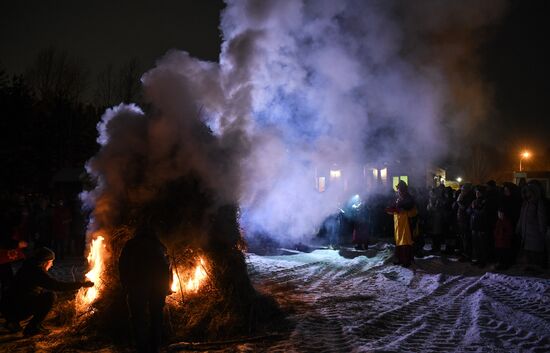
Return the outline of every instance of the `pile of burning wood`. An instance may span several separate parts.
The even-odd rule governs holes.
[[[213,204],[195,203],[199,209],[187,207],[173,208],[163,196],[172,195],[174,188],[166,191],[153,203],[126,213],[133,216],[110,229],[106,228],[92,232],[88,255],[89,269],[85,276],[95,283],[93,287],[80,290],[75,299],[76,310],[73,328],[79,332],[79,337],[102,337],[106,340],[125,345],[131,335],[125,300],[118,276],[118,259],[123,246],[136,230],[132,220],[141,217],[145,211],[158,226],[157,233],[163,243],[167,246],[172,268],[172,292],[166,299],[165,331],[169,341],[216,340],[262,332],[274,319],[282,316],[274,300],[257,292],[253,287],[248,276],[244,251],[246,247],[238,223],[238,209],[234,206],[213,207]],[[196,194],[192,197],[203,197],[203,194]]]

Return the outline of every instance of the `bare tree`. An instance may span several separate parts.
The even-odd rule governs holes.
[[[109,106],[123,102],[126,103],[134,102],[139,98],[140,86],[140,72],[138,60],[134,58],[120,66],[117,73],[112,64],[109,65],[97,75],[97,84],[95,97],[102,106]]]
[[[53,47],[50,47],[39,52],[32,66],[27,71],[25,75],[33,91],[39,100],[48,100],[56,98],[60,98],[72,101],[78,101],[87,87],[87,83],[88,71],[79,64],[75,59],[69,58],[66,52],[60,51]]]
[[[110,106],[114,104],[116,100],[118,83],[115,78],[114,69],[112,64],[109,64],[106,68],[97,75],[97,79],[95,97],[96,101],[102,106]]]
[[[137,58],[133,58],[121,66],[119,73],[119,98],[122,102],[127,103],[133,102],[138,98],[138,94],[140,90],[140,76],[139,63]]]
[[[494,147],[479,143],[472,146],[466,158],[465,164],[465,168],[467,179],[475,183],[484,183],[491,179],[495,179],[501,169],[501,155]]]

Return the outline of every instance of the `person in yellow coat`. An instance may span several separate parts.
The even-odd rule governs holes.
[[[411,264],[413,259],[413,240],[414,230],[416,227],[416,221],[417,211],[414,200],[408,191],[407,184],[403,181],[399,181],[396,187],[397,189],[397,197],[394,206],[390,207],[386,210],[388,213],[393,215],[394,221],[394,234],[396,247],[395,250],[396,263],[408,268]]]

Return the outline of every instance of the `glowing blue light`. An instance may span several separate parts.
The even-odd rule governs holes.
[[[352,208],[355,209],[361,207],[362,201],[359,195],[357,194],[350,199],[349,203],[350,203]]]

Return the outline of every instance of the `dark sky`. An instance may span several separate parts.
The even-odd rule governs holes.
[[[550,147],[550,20],[550,1],[540,0],[518,0],[512,1],[507,14],[497,29],[495,36],[487,45],[484,57],[484,73],[494,92],[494,105],[495,109],[493,116],[483,128],[505,130],[504,139],[499,142],[507,144],[512,148],[518,149],[523,146],[537,149],[541,153]]]
[[[20,73],[29,65],[38,51],[52,45],[79,59],[94,71],[99,71],[110,63],[117,65],[134,57],[139,59],[143,72],[151,67],[156,59],[172,48],[184,49],[199,58],[213,61],[217,60],[221,41],[219,28],[219,13],[223,6],[222,0],[171,1],[167,0],[147,1],[113,0],[76,1],[72,0],[26,0],[22,1],[3,1],[0,6],[0,64],[11,73]],[[550,94],[550,47],[549,30],[550,1],[540,0],[516,0],[510,2],[509,9],[495,30],[494,36],[480,51],[483,73],[494,93],[494,110],[490,117],[480,128],[495,129],[495,140],[508,145],[507,149],[532,145],[541,150],[548,148],[550,139],[550,115],[548,103]]]
[[[83,61],[93,69],[98,70],[110,63],[118,64],[137,56],[144,70],[151,67],[156,59],[172,48],[183,49],[202,59],[217,61],[221,41],[219,28],[219,13],[224,3],[220,0],[182,0],[178,1],[160,0],[152,1],[130,0],[99,0],[85,1],[63,0],[26,0],[24,1],[2,1],[0,7],[0,63],[10,72],[21,72],[29,65],[38,51],[52,45]]]

